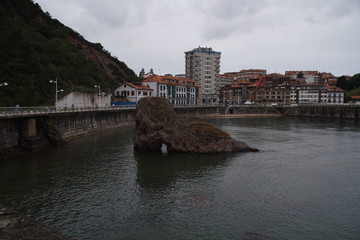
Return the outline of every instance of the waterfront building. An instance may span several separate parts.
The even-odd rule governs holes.
[[[148,77],[143,80],[143,83],[147,85],[154,90],[153,96],[162,97],[167,98],[172,104],[177,105],[191,105],[199,103],[199,94],[200,86],[196,84],[194,80],[186,78],[180,77],[175,77],[168,75],[162,76],[154,75]]]
[[[358,96],[351,96],[350,98],[351,102],[349,103],[356,105],[360,105],[360,95],[356,95]]]
[[[293,104],[317,104],[321,103],[322,104],[326,104],[327,100],[327,95],[326,88],[322,85],[313,85],[307,84],[309,85],[292,85],[291,88],[291,99],[290,103]]]
[[[223,104],[240,104],[244,102],[249,99],[250,93],[247,88],[247,86],[251,83],[247,80],[243,80],[241,81],[237,81],[230,85],[222,87],[220,90],[220,102]]]
[[[90,108],[105,107],[109,107],[111,103],[111,94],[109,94],[101,93],[99,96],[99,93],[86,93],[76,92],[72,92],[59,99],[56,105],[57,108],[67,109],[80,108]]]
[[[119,98],[122,100],[120,101],[138,102],[141,98],[149,96],[152,96],[153,89],[152,89],[147,85],[142,84],[144,83],[139,82],[135,82],[131,83],[127,82],[123,82],[119,87],[115,89],[115,97]]]
[[[340,104],[344,103],[344,101],[345,91],[338,87],[329,85],[325,85],[327,96],[327,103],[332,104]]]
[[[289,78],[290,77],[283,76],[279,77],[278,75],[270,75],[272,76],[268,76],[262,81],[258,83],[256,94],[256,102],[269,105],[272,104],[282,105],[286,105],[290,104],[291,88],[291,82]]]
[[[220,87],[218,81],[218,76],[220,72],[220,64],[221,52],[214,51],[211,47],[199,47],[185,53],[185,72],[186,78],[195,80],[196,84],[197,85],[201,86],[200,91],[200,95],[202,103],[215,103],[219,101],[219,93]]]

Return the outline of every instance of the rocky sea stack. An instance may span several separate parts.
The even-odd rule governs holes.
[[[206,153],[219,153],[242,152],[250,151],[255,152],[259,150],[250,147],[245,143],[231,138],[230,135],[202,120],[197,118],[180,116],[176,114],[172,106],[167,99],[158,97],[148,97],[140,100],[137,105],[136,120],[136,127],[134,139],[134,149],[138,151],[161,151],[162,144],[165,144],[168,152]]]

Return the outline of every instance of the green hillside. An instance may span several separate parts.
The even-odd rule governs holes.
[[[57,78],[59,88],[65,89],[62,95],[72,91],[96,92],[94,85],[101,84],[101,90],[110,93],[121,81],[136,81],[137,77],[133,71],[103,48],[101,44],[88,42],[82,36],[42,11],[39,5],[29,0],[0,0],[0,83],[7,82],[8,86],[0,87],[0,107],[14,106],[18,104],[22,106],[54,105],[55,84],[49,84],[49,80]]]
[[[354,89],[346,92],[346,96],[351,96],[360,95],[360,87],[355,89]]]

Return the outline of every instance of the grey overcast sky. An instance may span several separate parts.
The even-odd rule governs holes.
[[[270,73],[283,73],[287,70],[315,70],[333,73],[338,76],[360,74],[360,0],[126,0],[34,0],[53,17],[80,33],[90,42],[99,42],[113,55],[125,63],[138,74],[143,67],[147,73],[151,67],[156,74],[173,74],[184,73],[185,63],[184,52],[200,46],[213,48],[213,50],[222,52],[221,59],[221,73],[253,68],[265,69]]]

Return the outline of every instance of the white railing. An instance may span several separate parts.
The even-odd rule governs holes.
[[[131,109],[135,109],[135,107],[131,106],[122,106],[100,107],[91,107],[75,108],[77,107],[71,108],[58,108],[52,107],[43,106],[39,107],[0,107],[0,117],[16,117],[21,116],[42,115],[53,114],[62,113],[79,112],[100,111],[109,111],[118,110]]]

